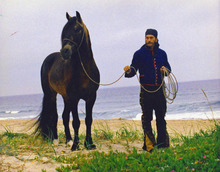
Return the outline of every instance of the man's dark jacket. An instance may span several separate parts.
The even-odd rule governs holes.
[[[160,86],[162,83],[162,81],[160,69],[163,65],[164,66],[171,71],[171,68],[168,62],[166,52],[163,50],[159,48],[159,43],[153,51],[146,47],[146,45],[143,45],[140,49],[135,52],[133,58],[131,66],[131,72],[125,74],[125,77],[132,77],[136,74],[133,68],[132,68],[133,66],[137,72],[139,69],[140,77],[140,81],[142,85],[155,86]]]

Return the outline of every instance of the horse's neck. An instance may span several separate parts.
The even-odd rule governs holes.
[[[80,55],[79,53],[80,57],[81,55],[82,60],[93,60],[91,61],[95,60],[93,58],[93,54],[90,41],[89,42],[88,44],[86,41],[84,41],[81,48],[79,50]]]

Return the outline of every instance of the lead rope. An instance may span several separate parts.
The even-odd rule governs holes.
[[[176,97],[176,95],[178,91],[178,84],[177,80],[175,76],[169,69],[165,68],[163,70],[163,74],[161,74],[162,82],[158,89],[152,91],[148,90],[145,88],[144,87],[140,82],[140,80],[136,70],[132,65],[131,68],[133,68],[136,74],[137,78],[138,81],[140,85],[143,90],[149,93],[154,93],[160,90],[162,86],[164,96],[165,96],[167,103],[172,104],[174,100]],[[162,76],[167,76],[167,83],[166,85],[165,79],[166,78]]]
[[[133,68],[135,72],[140,85],[142,88],[142,89],[146,91],[146,92],[153,93],[157,92],[161,87],[163,88],[163,92],[165,97],[167,101],[167,103],[172,104],[175,98],[178,91],[178,83],[174,74],[169,71],[170,70],[166,68],[165,67],[163,71],[164,71],[162,78],[162,83],[158,89],[152,91],[148,90],[142,85],[141,85],[137,72],[135,68],[131,66],[131,68]],[[79,46],[73,41],[69,39],[65,38],[62,40],[66,40],[71,42],[77,46],[77,52],[79,56],[81,65],[85,73],[89,79],[93,82],[98,85],[105,86],[113,85],[114,84],[120,80],[125,74],[126,72],[123,73],[118,79],[113,82],[106,84],[99,83],[92,79],[87,72],[82,62],[82,59],[80,54],[79,49],[81,46],[84,38],[84,34],[86,33],[83,32],[82,38],[80,43]],[[167,76],[168,83],[166,84],[163,76]],[[170,97],[171,96],[173,97]]]
[[[85,73],[89,79],[93,82],[98,85],[105,86],[113,85],[113,84],[117,82],[124,76],[125,72],[116,80],[113,82],[107,84],[99,83],[92,79],[87,72],[82,62],[81,56],[79,52],[79,51],[78,49],[78,54],[80,59],[81,65]]]
[[[161,89],[162,86],[164,96],[165,96],[167,103],[172,104],[175,98],[178,91],[178,83],[174,74],[169,71],[169,69],[165,68],[164,67],[163,73],[164,71],[163,76],[168,76],[167,77],[167,83],[166,85],[164,77],[162,77],[162,83],[158,89],[151,91],[146,89],[140,82],[137,72],[135,68],[131,66],[131,68],[133,68],[136,74],[137,78],[138,81],[140,85],[143,90],[149,93],[154,93]],[[78,54],[80,59],[81,65],[85,73],[89,79],[93,82],[98,85],[105,86],[113,85],[113,84],[117,82],[124,76],[125,72],[115,81],[107,84],[101,84],[92,79],[88,74],[82,62],[80,52],[79,54],[79,50],[78,49]]]
[[[166,68],[164,68],[163,73],[164,71],[163,76],[168,76],[167,77],[167,83],[166,85],[164,77],[162,77],[162,83],[158,89],[151,91],[146,89],[140,82],[137,72],[135,68],[131,66],[131,68],[133,68],[136,74],[137,78],[138,81],[140,85],[143,90],[149,93],[154,93],[160,90],[162,86],[164,96],[165,96],[167,103],[172,104],[175,98],[178,91],[178,83],[176,78],[173,73]],[[113,84],[117,82],[123,77],[126,72],[123,73],[116,81],[106,84],[99,83],[92,79],[88,74],[82,62],[81,56],[79,50],[80,49],[77,49],[81,64],[82,67],[85,73],[89,79],[93,82],[98,85],[105,86],[113,85]]]

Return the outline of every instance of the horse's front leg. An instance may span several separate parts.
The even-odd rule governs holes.
[[[93,143],[91,133],[91,128],[93,119],[92,116],[92,112],[93,108],[96,98],[96,94],[93,95],[95,96],[91,96],[86,102],[86,116],[85,120],[86,126],[86,138],[84,144],[84,145],[88,150],[95,149],[96,149],[96,147]]]
[[[72,146],[71,150],[74,151],[78,149],[79,149],[79,132],[80,122],[78,114],[78,109],[77,111],[78,102],[80,101],[75,101],[73,104],[72,108],[71,112],[72,110],[73,120],[72,124],[74,131],[74,142]]]
[[[72,138],[70,132],[69,124],[70,114],[70,104],[68,102],[64,101],[64,110],[62,115],[64,128],[66,137],[66,143],[68,146],[72,146],[73,144]]]

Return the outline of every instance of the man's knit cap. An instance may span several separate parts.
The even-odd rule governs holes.
[[[147,29],[145,33],[145,35],[153,35],[156,39],[158,35],[158,34],[157,30],[153,29]]]

